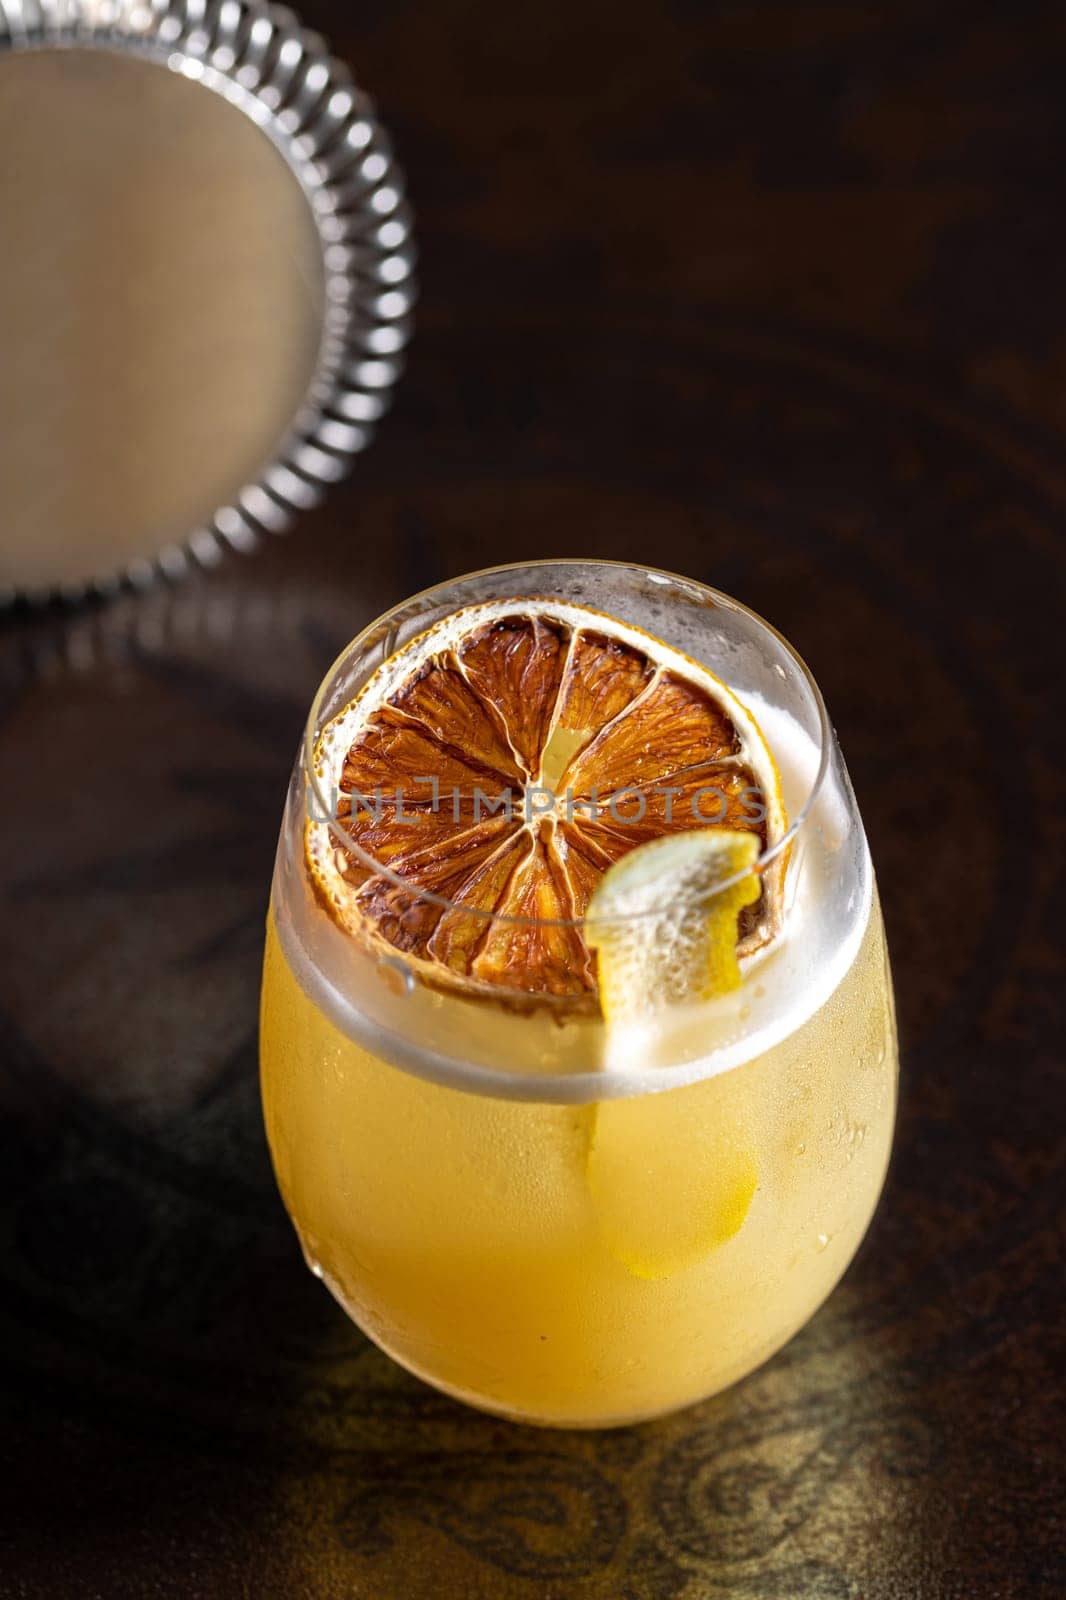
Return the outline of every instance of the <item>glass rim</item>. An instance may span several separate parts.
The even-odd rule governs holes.
[[[832,729],[821,691],[810,668],[784,635],[752,608],[704,582],[641,563],[594,558],[558,557],[506,563],[460,574],[422,589],[401,600],[367,624],[338,654],[325,672],[310,706],[300,752],[301,773],[319,809],[317,820],[325,823],[337,844],[369,870],[405,892],[414,902],[432,904],[486,921],[518,927],[583,927],[587,917],[543,918],[520,916],[469,906],[415,885],[364,850],[339,823],[322,789],[315,768],[315,748],[327,722],[322,721],[322,708],[327,692],[348,659],[354,658],[373,636],[418,603],[449,593],[463,583],[515,573],[527,573],[540,568],[604,568],[638,574],[696,589],[715,606],[744,616],[778,642],[810,693],[818,717],[819,763],[806,797],[780,837],[759,854],[751,866],[724,879],[714,892],[723,894],[751,877],[762,875],[775,861],[784,861],[808,819],[828,774],[832,749]],[[678,901],[672,900],[650,908],[602,919],[614,926],[660,916]]]

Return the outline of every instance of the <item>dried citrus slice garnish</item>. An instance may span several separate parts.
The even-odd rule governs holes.
[[[752,715],[711,671],[643,631],[586,607],[550,599],[516,599],[468,606],[437,623],[391,656],[320,734],[314,755],[317,780],[341,829],[363,853],[347,848],[324,819],[309,819],[305,845],[312,881],[329,911],[345,930],[399,953],[428,982],[503,999],[568,998],[577,1009],[597,1007],[596,961],[579,923],[606,871],[648,840],[725,829],[750,835],[757,853],[781,837],[786,823],[775,764]],[[738,949],[743,956],[773,938],[779,919],[780,867],[762,874],[759,896],[740,913]]]
[[[737,920],[761,893],[753,870],[759,848],[752,834],[723,828],[663,837],[635,849],[607,871],[586,908],[585,934],[597,954],[601,1005],[608,1029],[608,1064],[618,1064],[614,1043],[639,1062],[647,1029],[662,1012],[727,993],[742,982],[737,953]],[[708,1085],[598,1103],[593,1109],[587,1173],[588,1188],[604,1241],[616,1259],[638,1278],[658,1279],[695,1264],[741,1229],[758,1185],[754,1139],[747,1125],[748,1097],[736,1094],[736,1077],[726,1072]]]

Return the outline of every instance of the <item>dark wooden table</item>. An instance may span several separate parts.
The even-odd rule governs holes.
[[[312,0],[305,9],[376,93],[410,175],[423,248],[421,325],[395,412],[351,480],[289,540],[196,584],[72,617],[16,621],[0,638],[3,857],[0,950],[0,1326],[5,1404],[0,1593],[4,1600],[228,1600],[310,1596],[333,1600],[1049,1600],[1062,1594],[1061,1413],[1056,1412],[1062,1075],[1062,581],[1066,496],[1066,34],[1057,8],[767,7],[368,3]],[[516,1429],[464,1411],[410,1380],[359,1338],[304,1270],[269,1174],[257,1101],[254,1018],[262,921],[283,787],[309,695],[336,648],[402,593],[465,569],[523,556],[579,553],[644,560],[690,573],[740,596],[776,623],[812,663],[840,731],[878,864],[898,983],[904,1069],[897,1155],[873,1232],[834,1298],[784,1353],[731,1393],[661,1424],[590,1436]]]

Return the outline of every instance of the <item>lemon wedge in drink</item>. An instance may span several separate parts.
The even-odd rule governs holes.
[[[738,917],[760,894],[760,879],[753,870],[759,845],[750,833],[720,829],[662,837],[634,849],[607,871],[589,902],[585,927],[587,941],[596,951],[601,1008],[606,1022],[609,1060],[639,1066],[640,1039],[649,1039],[674,1008],[714,998],[740,986],[741,976],[737,957]],[[587,1162],[587,1182],[601,1233],[608,1250],[635,1277],[660,1280],[694,1265],[741,1230],[759,1182],[749,1107],[734,1074],[728,1072],[685,1088],[601,1102],[595,1108]]]

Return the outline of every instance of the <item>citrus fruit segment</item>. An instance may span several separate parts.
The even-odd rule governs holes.
[[[511,744],[527,773],[533,773],[546,739],[566,665],[571,632],[553,618],[537,615],[519,615],[484,623],[461,642],[456,655],[468,683],[483,702],[496,707],[508,730]]]
[[[754,719],[725,684],[703,666],[640,630],[583,606],[550,599],[515,599],[465,607],[405,644],[374,673],[349,705],[323,728],[314,751],[315,777],[333,820],[311,814],[306,833],[307,864],[318,896],[343,928],[362,939],[400,951],[426,981],[498,998],[552,996],[585,1010],[597,1007],[597,965],[580,922],[606,871],[640,845],[683,832],[743,832],[757,855],[782,837],[786,824],[776,767]],[[780,877],[766,874],[738,929],[741,956],[773,939],[779,920]]]
[[[661,837],[634,850],[608,869],[588,905],[585,929],[598,958],[601,1005],[608,1026],[608,1061],[619,1042],[628,1057],[640,1054],[642,1040],[660,1012],[736,989],[741,977],[736,953],[738,917],[761,893],[753,869],[759,850],[752,834],[724,829]],[[612,1255],[638,1278],[661,1278],[695,1264],[741,1229],[758,1183],[754,1145],[730,1073],[695,1088],[601,1103],[594,1108],[586,1179],[602,1236]]]
[[[588,1157],[587,1181],[602,1239],[610,1252],[629,1273],[644,1279],[660,1279],[692,1267],[741,1230],[758,1184],[751,1138],[740,1118],[729,1115],[728,1090],[714,1101],[712,1112],[685,1088],[660,1094],[603,1102],[596,1105]],[[725,1084],[714,1079],[715,1090]]]
[[[751,833],[722,828],[667,835],[634,848],[609,867],[586,908],[585,937],[597,952],[601,1010],[610,1030],[620,1030],[683,1004],[709,999],[739,986],[741,978],[737,955],[737,927],[742,911],[761,897],[760,881],[753,869],[758,856],[758,841]]]

